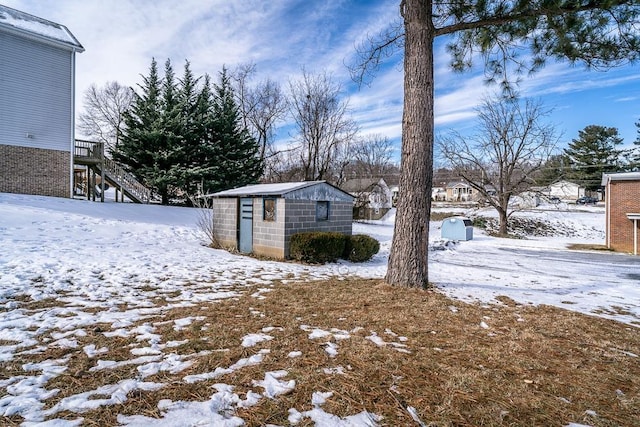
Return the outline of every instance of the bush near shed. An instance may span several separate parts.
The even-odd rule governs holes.
[[[345,249],[342,258],[354,262],[362,262],[367,261],[373,257],[373,255],[377,254],[380,248],[379,242],[375,239],[367,235],[360,234],[358,235],[348,236],[346,240]]]
[[[290,257],[295,260],[312,263],[319,263],[334,262],[341,257],[344,251],[347,236],[341,233],[335,232],[303,232],[292,234],[290,242]]]
[[[290,243],[290,257],[296,260],[311,263],[318,263],[335,262],[339,257],[354,262],[363,262],[368,260],[379,251],[380,246],[378,240],[366,235],[358,235],[350,236],[335,232],[303,232],[292,235]]]

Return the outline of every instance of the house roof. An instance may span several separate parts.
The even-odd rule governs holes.
[[[470,185],[465,182],[461,182],[457,181],[459,182],[452,182],[448,183],[446,187],[449,188],[461,187],[466,188],[470,187]]]
[[[560,180],[549,185],[549,187],[568,187],[566,186],[582,187],[578,184],[570,181],[564,180]]]
[[[228,190],[226,190],[204,196],[205,197],[215,197],[219,198],[226,197],[238,197],[283,196],[289,193],[314,186],[325,185],[334,189],[351,197],[352,196],[340,189],[324,181],[304,181],[302,182],[274,183],[268,184],[256,184]]]
[[[0,29],[34,39],[79,52],[83,52],[84,48],[68,29],[63,25],[59,24],[10,8],[6,6],[0,5]]]
[[[603,174],[601,185],[605,186],[611,181],[640,181],[640,172],[622,172],[624,173],[619,173]]]

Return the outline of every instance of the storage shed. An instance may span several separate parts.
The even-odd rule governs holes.
[[[217,244],[223,247],[236,249],[243,253],[250,253],[277,258],[289,258],[290,237],[295,233],[310,231],[331,231],[352,235],[353,196],[324,181],[299,182],[252,185],[219,192],[206,196],[212,198],[214,236]]]
[[[467,241],[473,239],[473,227],[472,222],[470,219],[462,217],[451,217],[444,220],[441,227],[441,237],[451,240]]]

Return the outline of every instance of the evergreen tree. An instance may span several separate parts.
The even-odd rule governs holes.
[[[185,65],[183,77],[177,81],[170,60],[166,60],[164,78],[160,79],[154,58],[147,77],[143,77],[144,84],[140,86],[142,94],[135,94],[132,106],[125,116],[127,130],[114,152],[114,159],[122,163],[135,174],[138,179],[161,196],[163,204],[168,204],[174,197],[181,197],[189,204],[189,197],[200,191],[211,192],[257,182],[262,173],[262,162],[259,157],[259,145],[243,125],[227,71],[223,68],[220,83],[212,94],[210,79],[206,75],[202,87],[198,88],[199,78],[193,77],[188,60]]]
[[[180,82],[178,106],[181,120],[181,144],[177,145],[175,149],[177,159],[174,167],[176,183],[186,195],[194,195],[197,191],[197,186],[200,180],[197,171],[199,146],[203,143],[206,131],[206,125],[202,116],[199,112],[199,97],[197,85],[200,78],[195,78],[190,68],[190,63],[186,60],[183,76]],[[204,105],[205,110],[210,109],[210,105]],[[186,202],[189,203],[188,196]]]
[[[634,143],[635,147],[630,150],[630,158],[631,158],[629,166],[629,170],[640,170],[640,120],[635,123],[637,130],[637,137]]]
[[[550,157],[541,168],[535,179],[536,185],[543,186],[547,186],[556,182],[567,179],[567,172],[569,168],[570,161],[565,154],[557,154]]]
[[[162,204],[168,204],[171,199],[179,194],[179,175],[178,166],[181,160],[181,148],[184,140],[183,135],[183,119],[179,97],[179,89],[175,79],[175,74],[169,58],[165,63],[165,73],[162,85],[161,120],[160,127],[161,132],[156,149],[153,153],[153,163],[150,168],[152,172],[147,181],[160,195],[162,199]]]
[[[215,185],[216,179],[219,169],[218,165],[220,154],[214,111],[214,96],[211,90],[211,83],[209,75],[204,75],[204,83],[197,97],[196,104],[196,114],[201,140],[195,152],[193,175],[195,180],[204,194],[214,192],[219,187]]]
[[[213,126],[212,139],[216,143],[217,165],[215,176],[207,183],[212,191],[216,191],[257,183],[263,172],[263,164],[259,155],[259,144],[250,134],[247,128],[243,126],[239,108],[236,103],[231,81],[226,69],[225,67],[220,74],[220,84],[214,84]]]
[[[592,192],[597,190],[600,186],[603,173],[619,170],[621,166],[620,157],[624,150],[615,148],[622,144],[623,139],[619,137],[617,128],[593,125],[589,125],[579,132],[578,138],[572,140],[565,152],[571,163],[571,168],[567,176]]]
[[[152,182],[154,155],[161,145],[162,127],[161,108],[162,104],[161,95],[161,87],[162,81],[158,75],[157,62],[153,58],[152,60],[148,76],[143,76],[143,84],[139,86],[141,90],[141,95],[134,91],[132,104],[129,110],[125,112],[124,117],[126,130],[121,139],[115,146],[112,155],[115,160],[123,165],[134,174],[136,178],[147,185]]]

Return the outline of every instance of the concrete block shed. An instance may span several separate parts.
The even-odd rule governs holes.
[[[296,182],[252,185],[207,195],[212,199],[214,233],[217,243],[223,247],[236,249],[243,253],[251,253],[276,258],[288,258],[290,238],[294,233],[310,231],[331,231],[352,235],[353,203],[353,196],[324,181]]]

